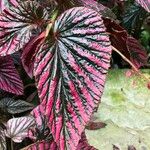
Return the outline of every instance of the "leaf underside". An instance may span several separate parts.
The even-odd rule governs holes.
[[[110,36],[111,44],[127,57],[127,58],[131,60],[134,65],[138,68],[145,65],[147,62],[147,55],[146,51],[142,45],[134,38],[127,33],[127,31],[114,21],[111,21],[113,20],[107,18],[103,18],[104,20],[105,25],[107,28],[107,32],[111,33],[110,34]],[[118,44],[119,43],[121,44]]]
[[[38,50],[40,46],[43,42],[45,39],[45,32],[40,33],[42,34],[36,36],[29,41],[24,47],[24,48],[21,59],[22,63],[23,66],[26,72],[31,79],[33,76],[34,62],[35,58],[35,54]]]
[[[111,49],[108,35],[106,34],[104,25],[100,15],[96,12],[90,9],[82,7],[77,7],[69,10],[63,13],[55,22],[53,29],[53,33],[54,39],[46,42],[41,48],[38,52],[36,56],[34,74],[36,79],[40,100],[41,98],[41,106],[44,107],[45,112],[48,118],[49,126],[51,130],[53,136],[60,150],[62,150],[66,148],[71,150],[76,148],[81,135],[87,122],[89,121],[93,111],[99,102],[101,96],[103,91],[105,80],[106,74],[110,64]],[[52,40],[55,43],[51,43]]]
[[[23,93],[23,84],[16,69],[14,65],[13,60],[10,56],[6,56],[4,57],[0,57],[0,88],[5,91],[19,95],[22,95]]]

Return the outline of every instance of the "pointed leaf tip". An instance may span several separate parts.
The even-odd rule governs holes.
[[[53,31],[54,35],[53,40],[48,40],[40,49],[36,55],[34,70],[34,73],[38,87],[39,96],[41,100],[41,106],[43,106],[45,111],[48,118],[49,127],[56,142],[60,150],[68,149],[72,150],[76,149],[78,142],[87,122],[89,121],[93,111],[99,102],[101,96],[103,91],[106,75],[108,69],[110,65],[111,49],[109,37],[105,31],[105,29],[102,18],[98,13],[93,10],[87,8],[81,7],[77,7],[66,11],[56,20],[54,24]]]

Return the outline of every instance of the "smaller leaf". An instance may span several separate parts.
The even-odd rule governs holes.
[[[0,55],[3,56],[11,54],[20,50],[21,49],[23,49],[25,45],[26,44],[36,35],[38,35],[41,31],[48,18],[48,14],[46,10],[36,2],[34,1],[27,1],[25,2],[19,2],[19,5],[15,6],[11,5],[12,6],[8,8],[10,9],[5,9],[1,15],[0,16]],[[41,10],[42,13],[37,13]]]
[[[147,88],[150,89],[150,81],[147,85]]]
[[[136,2],[142,6],[146,11],[150,12],[150,0],[136,0]]]
[[[31,104],[27,102],[20,100],[15,100],[11,98],[5,98],[1,100],[0,103],[0,107],[1,109],[6,111],[11,114],[15,114],[20,113],[33,109],[34,106]]]
[[[7,150],[6,145],[6,141],[3,129],[0,127],[0,149],[3,150]]]
[[[15,142],[18,143],[22,142],[23,139],[27,137],[28,137],[28,130],[35,125],[35,121],[33,117],[29,116],[25,116],[27,117],[14,118],[9,120],[6,125],[5,135],[10,138]]]
[[[0,57],[0,89],[1,89],[8,92],[19,95],[22,95],[23,93],[23,84],[16,69],[14,65],[13,60],[10,55],[5,57]]]

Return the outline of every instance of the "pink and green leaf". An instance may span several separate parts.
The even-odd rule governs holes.
[[[29,42],[35,33],[37,35],[40,31],[41,33],[41,27],[48,17],[46,10],[41,7],[38,3],[31,1],[29,2],[20,2],[19,5],[15,6],[12,5],[8,10],[6,8],[0,16],[0,55],[2,56],[6,55],[11,54],[23,48],[24,48],[25,44]]]
[[[3,57],[0,57],[0,89],[1,89],[5,91],[19,95],[22,95],[23,93],[23,85],[22,80],[21,80],[17,71],[14,65],[13,60],[11,57],[12,56],[7,56]]]
[[[53,39],[48,40],[40,49],[36,55],[34,74],[36,79],[40,100],[41,98],[41,104],[44,108],[53,137],[58,146],[60,150],[67,148],[71,150],[76,149],[82,133],[84,129],[87,122],[89,121],[94,109],[97,105],[103,92],[104,85],[107,71],[110,65],[111,49],[109,38],[106,32],[101,16],[96,12],[90,9],[82,7],[78,7],[69,10],[65,12],[55,21],[53,29]]]

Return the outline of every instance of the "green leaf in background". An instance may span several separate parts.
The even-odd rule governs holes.
[[[15,114],[20,113],[33,109],[34,107],[33,105],[27,102],[20,100],[15,100],[11,98],[2,98],[4,99],[0,100],[0,109],[3,109],[1,110],[6,111],[11,114]]]
[[[113,145],[117,146],[121,150],[126,150],[132,145],[138,150],[149,150],[150,148],[150,94],[150,90],[146,87],[147,84],[145,80],[140,78],[139,76],[135,75],[129,78],[125,76],[126,70],[111,70],[109,73],[104,92],[102,99],[102,103],[101,103],[98,111],[95,115],[96,118],[98,118],[97,121],[101,121],[107,124],[106,127],[99,130],[91,131],[86,130],[87,137],[90,144],[100,150],[113,150]],[[150,70],[143,70],[145,75],[150,78]]]
[[[146,11],[141,7],[137,4],[136,3],[134,4],[129,7],[128,8],[125,12],[125,14],[123,16],[123,23],[122,21],[123,26],[127,29],[128,33],[135,35],[138,35],[139,37],[140,32],[137,32],[141,30],[141,27],[145,18],[146,18]]]

